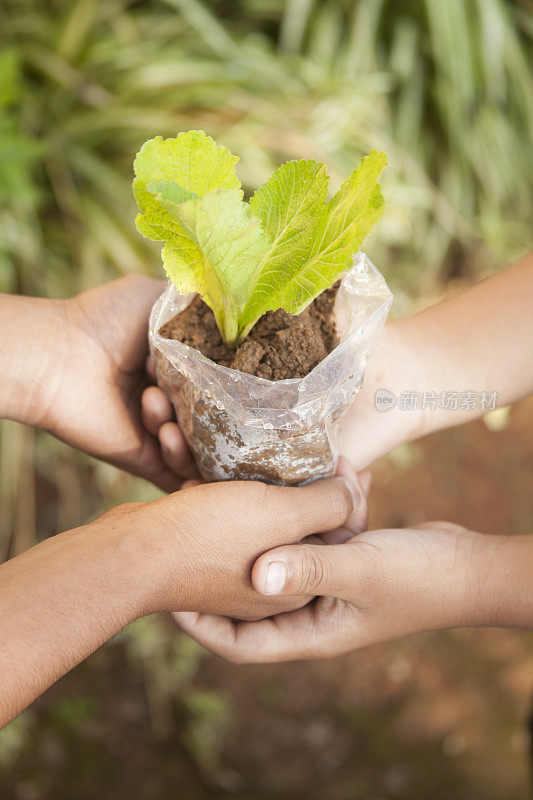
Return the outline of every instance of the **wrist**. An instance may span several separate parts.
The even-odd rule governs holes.
[[[65,301],[5,295],[0,298],[0,314],[2,327],[5,332],[5,340],[0,356],[0,368],[4,377],[0,394],[0,417],[39,427],[46,427],[46,418],[56,393],[64,345],[62,334],[66,326],[66,316]]]
[[[104,531],[111,530],[115,538],[114,548],[118,556],[123,583],[129,587],[130,614],[132,619],[161,611],[178,611],[190,609],[195,604],[196,590],[195,571],[190,567],[195,558],[186,531],[187,527],[182,510],[182,498],[174,494],[170,505],[170,497],[146,503],[127,503],[111,510],[93,523],[103,526]]]
[[[113,610],[113,625],[117,631],[134,620],[159,610],[157,602],[161,571],[156,564],[157,548],[152,547],[151,533],[143,529],[138,516],[142,511],[143,503],[127,503],[114,508],[80,530],[80,547],[90,547],[93,552],[98,554],[98,579],[100,584],[98,593]]]
[[[350,408],[340,420],[340,440],[341,453],[349,459],[356,469],[362,469],[401,444],[419,438],[424,432],[424,421],[421,411],[404,409],[401,404],[401,396],[403,391],[419,391],[419,386],[422,382],[418,374],[417,353],[410,345],[403,325],[398,322],[393,322],[386,325],[381,335],[374,353],[369,360],[363,386]]]
[[[472,560],[473,583],[476,596],[477,620],[471,624],[494,626],[504,626],[533,627],[533,600],[531,590],[533,583],[533,536],[497,536],[478,534]]]
[[[99,580],[98,597],[111,611],[110,625],[116,632],[135,620],[156,610],[151,602],[155,589],[155,577],[151,568],[151,555],[146,544],[146,537],[132,526],[122,524],[115,512],[121,513],[131,505],[144,505],[127,503],[114,509],[83,528],[85,540],[80,546],[90,548],[91,552],[97,554],[98,564],[97,576]],[[105,519],[105,524],[100,523]]]

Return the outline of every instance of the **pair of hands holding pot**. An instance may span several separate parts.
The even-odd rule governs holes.
[[[386,387],[399,400],[405,394],[447,398],[455,388],[476,387],[496,393],[500,405],[505,406],[533,393],[533,320],[530,311],[533,300],[533,253],[521,262],[455,298],[407,319],[387,325],[368,367],[365,383],[353,406],[341,417],[340,436],[341,458],[339,472],[351,484],[354,501],[340,524],[326,513],[314,526],[315,535],[296,547],[290,543],[264,553],[253,564],[250,577],[257,593],[288,602],[284,612],[259,621],[239,621],[210,613],[174,613],[177,622],[203,645],[234,662],[267,661],[327,657],[422,630],[471,625],[533,625],[533,604],[531,600],[533,536],[482,535],[448,522],[429,523],[410,529],[364,531],[366,524],[366,496],[369,486],[369,473],[355,474],[398,445],[436,430],[471,420],[484,414],[483,405],[459,404],[454,408],[435,402],[405,411],[400,401],[386,414],[376,409],[376,390]],[[143,396],[145,418],[153,435],[159,437],[168,464],[183,465],[186,449],[177,425],[171,420],[172,408],[157,388],[151,388]],[[304,488],[308,499],[331,481]]]
[[[477,604],[464,596],[467,584],[474,596],[477,583],[468,583],[463,567],[480,536],[453,525],[439,523],[412,530],[376,531],[363,534],[367,520],[368,473],[362,473],[360,481],[347,459],[340,459],[339,475],[351,488],[351,497],[341,481],[324,481],[302,489],[281,489],[247,482],[199,487],[194,463],[167,399],[158,386],[145,386],[146,322],[150,308],[163,287],[160,282],[138,277],[118,281],[82,294],[67,304],[70,327],[83,337],[82,343],[68,342],[75,361],[66,363],[62,374],[77,387],[76,399],[67,391],[55,391],[64,404],[50,403],[53,415],[48,424],[56,434],[80,447],[149,479],[168,491],[183,487],[185,491],[143,507],[146,524],[161,528],[160,511],[169,512],[171,528],[177,519],[187,519],[182,539],[195,543],[196,552],[189,560],[194,592],[187,598],[176,575],[174,592],[170,582],[162,608],[186,608],[191,611],[174,614],[180,625],[207,646],[234,660],[268,660],[331,655],[424,628],[477,622]],[[360,468],[405,440],[421,434],[423,419],[376,414],[373,396],[384,367],[394,385],[393,364],[401,363],[404,375],[408,357],[398,358],[406,344],[393,325],[384,331],[380,349],[353,414],[347,414],[342,442],[346,454],[358,453]],[[300,610],[252,624],[231,621],[230,617],[258,618],[304,605]],[[330,532],[296,548],[289,544],[326,531]],[[454,559],[458,550],[465,552],[465,559]],[[306,602],[316,595],[322,596],[310,605]],[[87,355],[93,370],[85,369]],[[70,422],[68,408],[75,412]],[[75,354],[85,352],[82,361]]]
[[[480,407],[403,411],[400,403],[384,415],[375,410],[375,390],[385,387],[399,398],[404,390],[443,390],[465,387],[496,390],[501,406],[533,393],[533,261],[531,257],[454,299],[386,327],[358,398],[341,419],[340,441],[342,453],[337,477],[299,488],[274,487],[255,482],[202,484],[167,400],[147,374],[147,320],[151,306],[163,288],[160,282],[138,277],[119,280],[62,302],[0,294],[3,346],[0,350],[0,416],[46,429],[73,446],[148,479],[171,494],[152,502],[124,503],[78,529],[55,535],[0,565],[0,727],[73,666],[134,619],[156,611],[172,610],[179,624],[205,646],[235,662],[266,661],[326,657],[421,630],[474,624],[533,625],[533,536],[481,535],[448,523],[432,523],[412,529],[365,531],[369,474],[359,471],[401,442],[481,415]]]
[[[365,532],[367,495],[369,475],[357,475],[346,459],[341,459],[338,477],[301,488],[268,487],[251,481],[200,486],[190,454],[164,394],[151,383],[146,371],[148,313],[163,286],[160,282],[133,276],[92,290],[66,301],[38,301],[27,298],[9,298],[13,305],[7,309],[8,351],[21,368],[4,400],[3,415],[44,428],[75,447],[146,478],[172,494],[155,502],[126,504],[111,510],[86,527],[101,533],[119,531],[137,555],[129,561],[132,571],[123,575],[131,591],[121,617],[123,623],[154,610],[173,609],[180,625],[206,646],[234,661],[270,661],[307,657],[324,657],[424,629],[504,620],[482,600],[481,586],[495,549],[505,545],[498,537],[484,537],[451,524],[437,523],[415,529]],[[384,382],[397,388],[398,363],[405,378],[417,377],[408,333],[395,323],[386,329],[359,398],[343,419],[342,447],[360,469],[396,445],[427,431],[427,421],[421,415],[376,414],[373,393]],[[31,337],[24,327],[25,311],[31,316]]]

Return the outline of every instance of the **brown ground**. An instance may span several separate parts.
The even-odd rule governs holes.
[[[329,661],[271,666],[235,666],[199,652],[186,637],[176,634],[164,617],[138,623],[63,679],[40,699],[9,736],[23,743],[7,761],[0,733],[0,798],[8,800],[212,800],[389,800],[528,800],[530,796],[527,726],[533,691],[533,641],[530,634],[511,630],[465,630],[424,634]],[[508,428],[491,433],[482,422],[432,436],[385,459],[375,467],[371,502],[372,526],[403,525],[426,519],[448,519],[488,533],[525,533],[533,531],[533,399],[514,408]]]
[[[284,311],[267,312],[254,327],[245,341],[235,351],[226,346],[222,340],[211,309],[198,297],[183,311],[163,326],[159,332],[167,338],[179,340],[196,349],[219,364],[272,380],[303,377],[321,361],[337,344],[338,340],[332,315],[333,303],[337,290],[336,286],[324,292],[300,315],[292,316]]]

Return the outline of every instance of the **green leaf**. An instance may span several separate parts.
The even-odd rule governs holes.
[[[274,259],[286,253],[286,243],[294,244],[294,240],[298,241],[298,235],[303,231],[307,233],[310,225],[314,222],[325,201],[329,181],[324,164],[313,160],[292,160],[280,166],[250,200],[250,207],[260,219],[273,244],[273,248],[268,257]]]
[[[330,200],[321,206],[316,215],[316,207],[312,207],[308,227],[295,234],[296,247],[293,254],[290,234],[264,263],[253,292],[241,316],[239,333],[241,341],[266,311],[282,308],[292,314],[299,314],[323,291],[331,286],[349,266],[350,260],[383,212],[384,201],[377,181],[386,164],[387,154],[372,150]],[[272,191],[266,194],[272,201],[271,217],[281,216],[287,224],[291,214],[277,214],[275,205],[289,205],[283,193],[289,190],[288,184],[278,196]],[[288,194],[290,204],[292,209],[292,196]],[[279,230],[279,223],[275,221],[274,226]]]
[[[196,193],[184,188],[174,181],[168,182],[155,182],[151,181],[146,186],[148,192],[154,197],[160,196],[161,201],[164,206],[168,203],[172,205],[179,204],[188,200],[199,199],[200,195]]]
[[[183,237],[168,240],[163,251],[164,264],[167,272],[178,288],[186,286],[186,291],[197,290],[212,309],[224,340],[230,345],[237,339],[239,319],[263,259],[271,245],[261,226],[260,220],[254,215],[249,205],[242,200],[243,194],[239,189],[213,191],[201,198],[175,202],[173,198],[179,197],[179,188],[172,184],[158,184],[155,197],[172,219],[183,230]]]
[[[294,269],[307,258],[313,235],[313,229],[324,205],[329,181],[324,164],[311,160],[293,160],[280,166],[250,200],[250,206],[261,221],[272,245],[259,271],[262,280],[268,280],[268,276],[283,275],[290,269]]]
[[[226,148],[216,144],[212,138],[206,135],[203,131],[194,130],[180,133],[176,138],[164,139],[158,136],[144,143],[134,161],[134,171],[136,176],[134,187],[144,186],[150,181],[174,181],[184,188],[201,196],[220,188],[240,188],[240,182],[235,173],[234,168],[239,159]]]
[[[176,138],[164,139],[158,136],[144,143],[134,161],[135,178],[133,184],[134,193],[141,213],[137,216],[136,225],[142,235],[152,240],[167,241],[169,230],[174,234],[179,233],[175,223],[147,187],[148,183],[174,182],[184,189],[200,197],[216,189],[240,189],[240,182],[235,173],[234,168],[239,159],[223,146],[218,145],[202,131],[181,132]]]
[[[140,211],[136,219],[137,230],[148,239],[164,242],[162,257],[165,269],[180,293],[198,292],[205,302],[212,307],[212,303],[201,267],[203,256],[196,243],[184,230],[176,217],[169,213],[165,203],[177,204],[200,197],[217,189],[239,189],[240,182],[233,169],[239,158],[225,148],[217,144],[202,131],[181,132],[176,138],[163,139],[160,135],[144,143],[134,161],[135,178],[133,184],[134,192]]]
[[[136,221],[139,232],[148,238],[163,241],[162,255],[163,265],[168,276],[174,283],[179,293],[184,294],[197,292],[208,305],[212,308],[202,268],[203,256],[196,243],[181,226],[177,218],[172,216],[165,204],[192,199],[197,196],[175,183],[168,184],[149,182],[144,190],[148,199],[144,203],[145,213],[139,214]]]
[[[374,151],[364,159],[333,198],[326,202],[328,183],[325,165],[313,160],[290,161],[280,167],[252,198],[249,204],[245,202],[234,169],[237,158],[200,131],[192,131],[167,140],[157,137],[144,144],[135,160],[134,192],[140,209],[136,224],[143,236],[164,242],[162,253],[165,270],[180,293],[198,292],[213,311],[224,342],[231,345],[242,340],[265,312],[282,308],[297,315],[319,294],[334,283],[348,267],[350,259],[382,213],[384,202],[377,182],[386,161],[385,154]]]

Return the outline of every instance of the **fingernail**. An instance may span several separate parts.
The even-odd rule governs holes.
[[[284,562],[271,562],[268,567],[266,575],[266,590],[265,594],[271,595],[280,593],[286,584],[287,576],[287,570]]]

